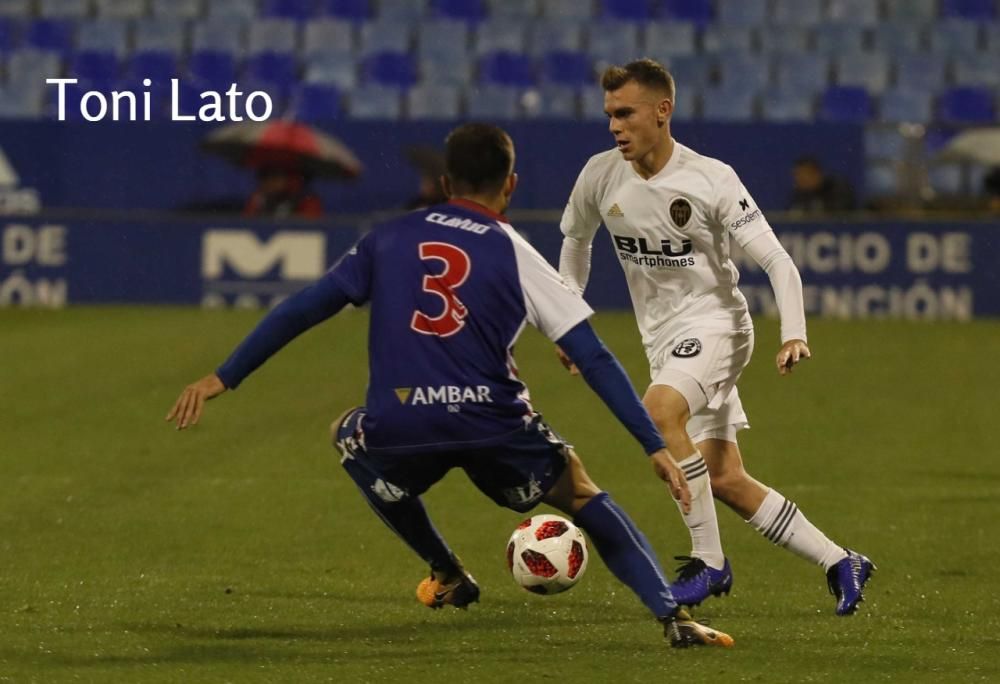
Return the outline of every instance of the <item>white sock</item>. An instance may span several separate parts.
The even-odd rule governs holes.
[[[747,522],[772,542],[788,549],[803,558],[822,566],[826,570],[848,555],[846,551],[828,538],[818,529],[798,510],[797,506],[772,488],[757,511]]]
[[[715,507],[707,466],[699,452],[696,452],[678,464],[685,473],[691,495],[691,512],[687,514],[682,513],[682,518],[689,529],[692,542],[691,556],[701,559],[709,566],[715,569],[722,569],[725,560],[722,548]]]

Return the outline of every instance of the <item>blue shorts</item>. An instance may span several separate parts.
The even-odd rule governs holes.
[[[524,513],[536,506],[554,485],[566,467],[570,445],[564,441],[536,415],[524,428],[500,443],[484,447],[454,451],[384,455],[374,456],[365,450],[363,432],[360,427],[365,408],[358,408],[349,412],[337,428],[335,444],[343,456],[341,463],[359,487],[370,490],[387,503],[421,495],[446,475],[451,468],[461,468],[479,490],[499,505]]]

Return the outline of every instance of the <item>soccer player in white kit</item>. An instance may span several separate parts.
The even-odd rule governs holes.
[[[862,590],[875,566],[865,557],[833,542],[806,519],[796,505],[745,472],[736,433],[749,426],[735,385],[751,357],[754,344],[753,326],[745,298],[737,287],[738,273],[728,254],[733,239],[768,273],[780,314],[782,344],[775,361],[782,376],[809,357],[800,273],[732,168],[674,141],[669,130],[676,88],[669,72],[654,60],[644,59],[604,71],[605,111],[617,147],[593,156],[580,173],[560,223],[564,235],[559,269],[569,286],[582,293],[589,277],[592,239],[603,221],[626,276],[653,381],[642,399],[688,479],[692,498],[691,513],[682,516],[691,533],[692,549],[671,589],[679,603],[695,606],[710,596],[729,592],[734,576],[722,549],[713,496],[728,505],[768,539],[825,568],[830,590],[837,598],[837,615],[853,614],[862,598]]]

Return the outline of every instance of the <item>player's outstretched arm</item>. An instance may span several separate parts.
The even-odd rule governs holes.
[[[176,421],[176,429],[181,430],[198,423],[206,401],[214,398],[225,392],[226,387],[214,372],[187,386],[183,391],[166,417],[167,422]]]

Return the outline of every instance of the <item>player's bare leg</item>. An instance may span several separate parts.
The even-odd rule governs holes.
[[[677,556],[682,563],[672,590],[681,605],[696,605],[710,596],[729,592],[732,584],[732,571],[723,553],[713,495],[714,481],[710,481],[708,467],[700,452],[689,436],[686,428],[690,415],[687,399],[679,390],[667,385],[654,384],[649,387],[643,399],[644,404],[666,441],[671,454],[685,472],[691,495],[691,510],[687,514],[679,507],[690,534],[692,546],[691,556]]]
[[[590,478],[579,458],[572,450],[568,450],[566,469],[544,498],[544,502],[573,517],[576,524],[588,534],[592,543],[607,566],[620,581],[632,589],[663,626],[665,636],[673,647],[682,648],[700,645],[732,647],[734,641],[729,635],[695,622],[673,599],[669,585],[652,549],[645,537],[628,516],[606,492],[602,492]]]

